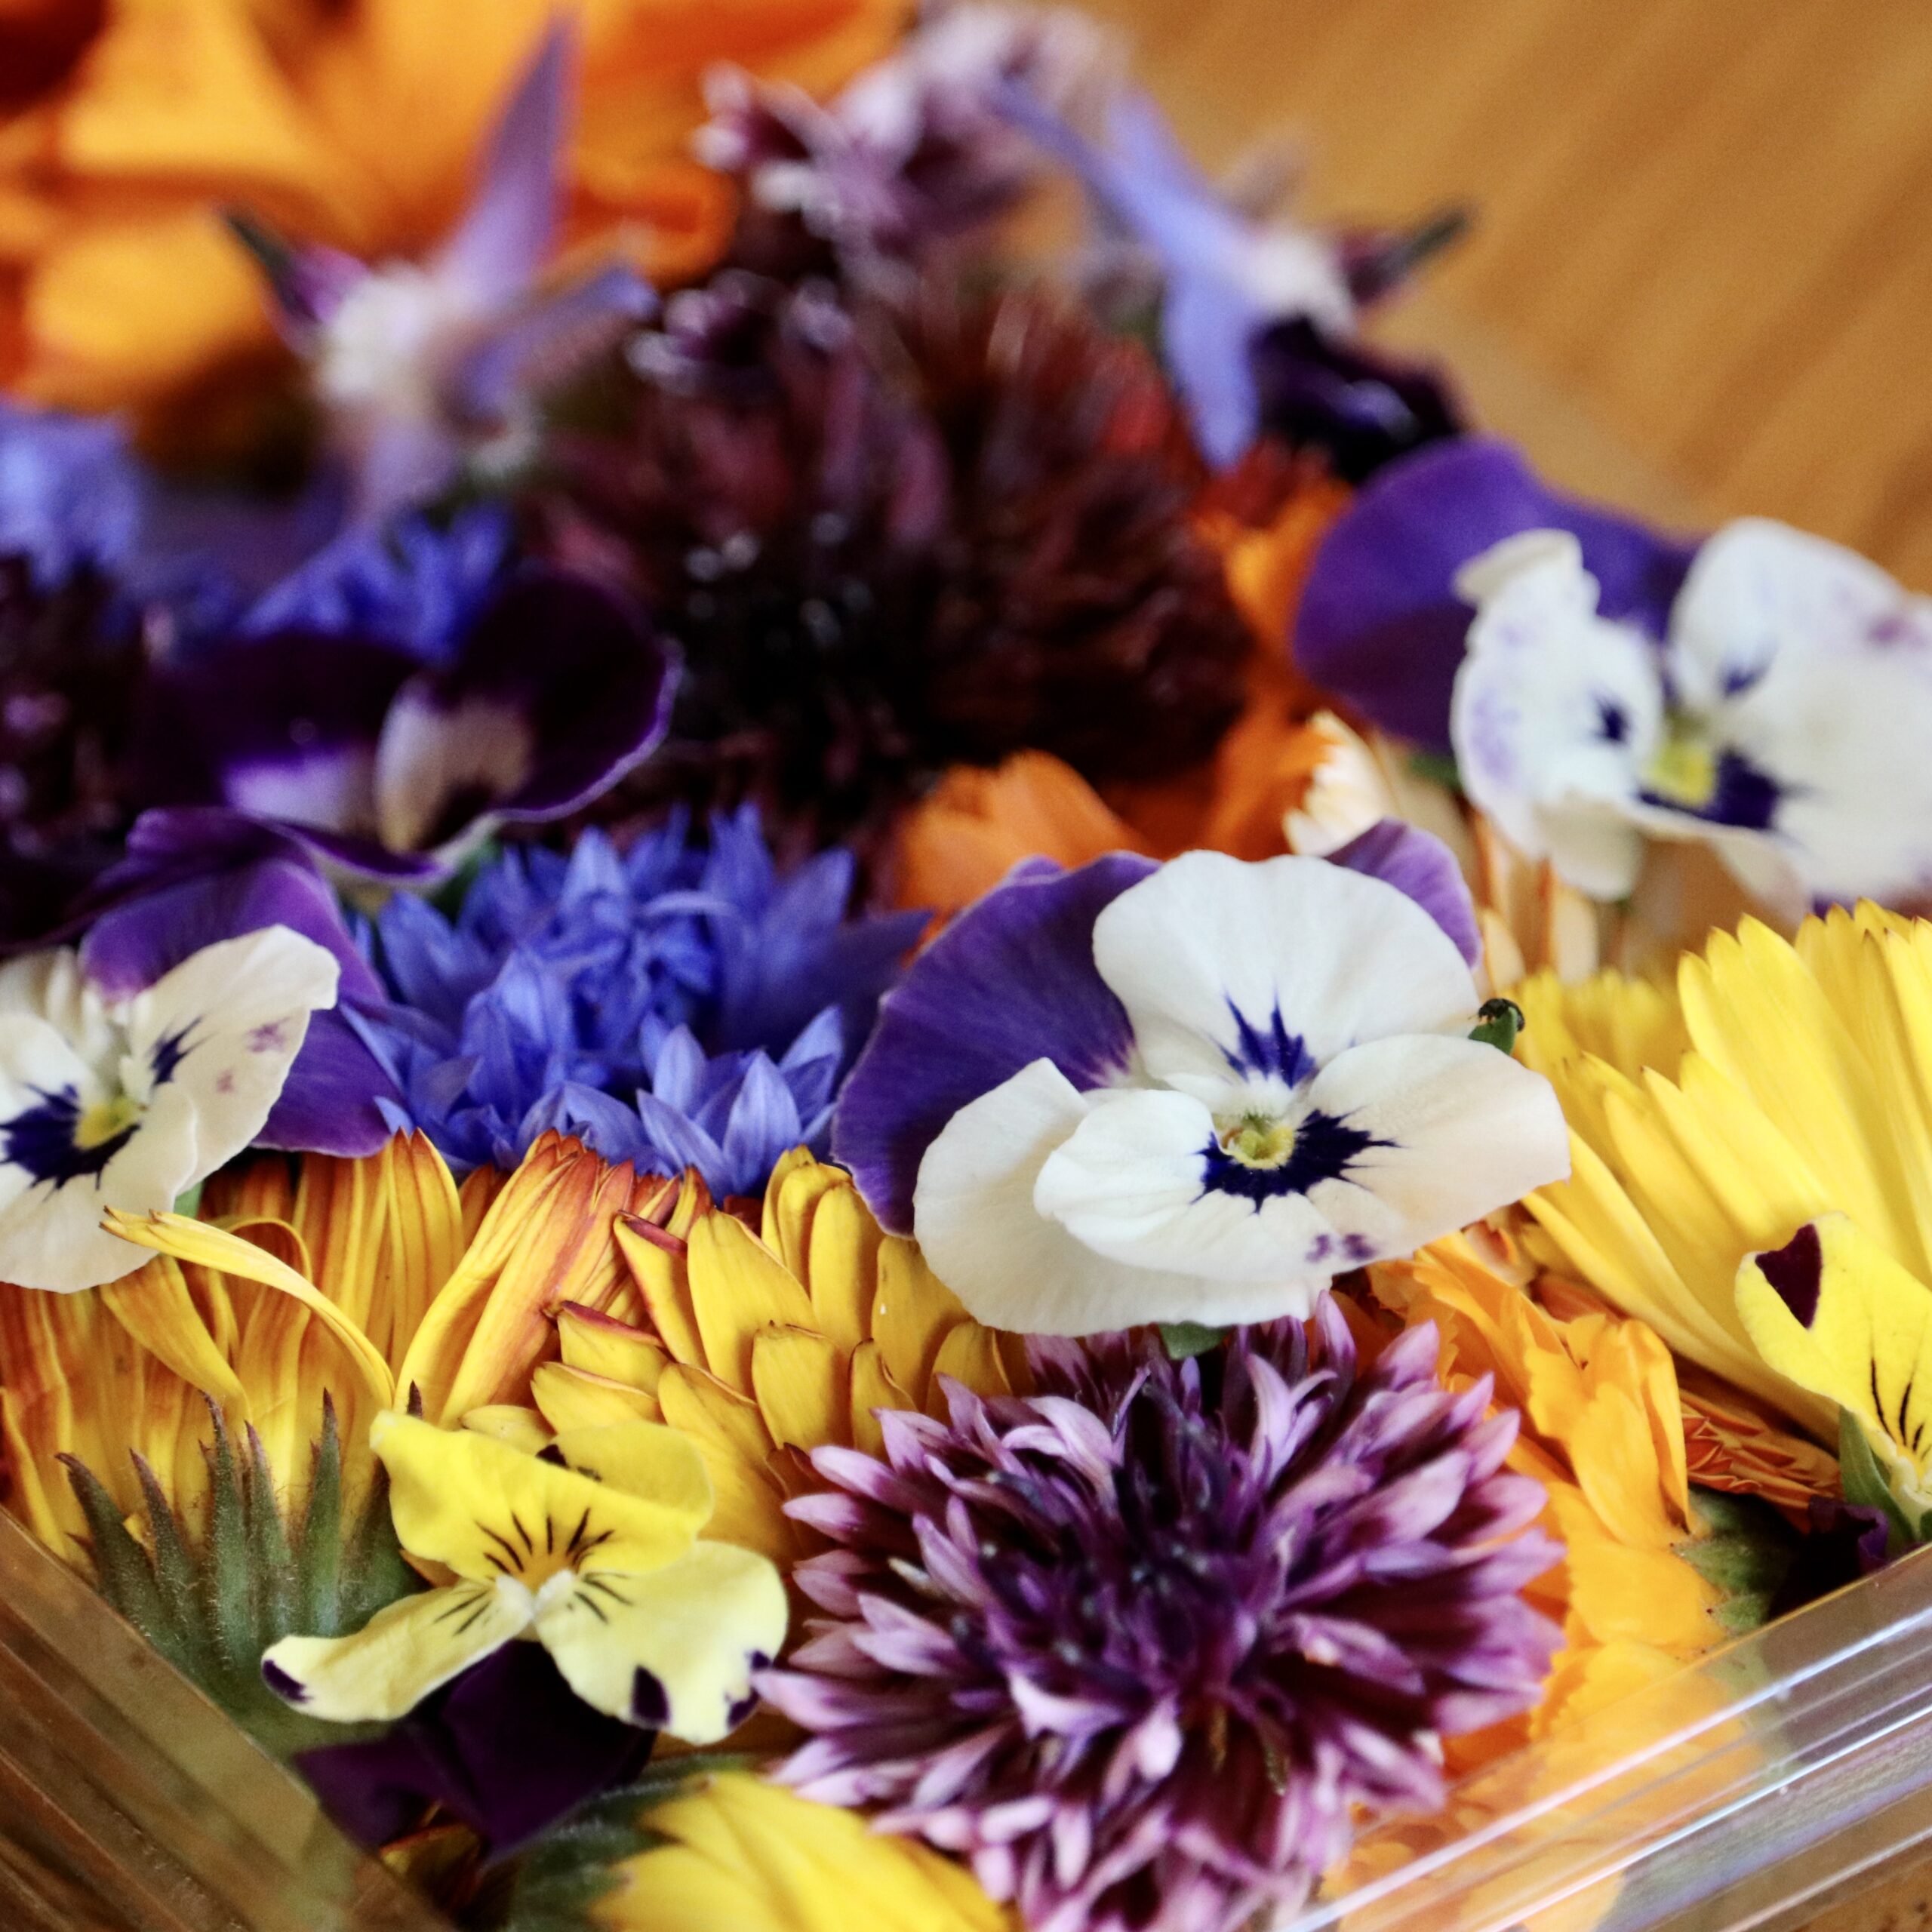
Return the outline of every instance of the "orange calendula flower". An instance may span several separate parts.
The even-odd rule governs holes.
[[[582,102],[571,159],[570,244],[621,247],[657,278],[690,275],[715,258],[731,220],[728,188],[689,157],[688,139],[703,119],[703,73],[720,61],[825,91],[885,50],[904,21],[904,0],[726,0],[698,9],[665,0],[497,0],[482,8],[449,0],[34,0],[0,12],[0,384],[33,401],[71,408],[155,411],[219,367],[274,352],[257,274],[219,220],[223,204],[246,205],[287,232],[373,260],[412,253],[445,232],[466,195],[479,143],[555,17],[573,18],[581,39]]]
[[[1525,1718],[1457,1745],[1459,1769],[1486,1761],[1694,1657],[1728,1634],[1719,1618],[1724,1598],[1682,1553],[1703,1532],[1692,1501],[1678,1389],[1670,1352],[1647,1325],[1600,1309],[1558,1315],[1491,1266],[1465,1237],[1435,1243],[1411,1261],[1374,1270],[1376,1295],[1407,1324],[1434,1320],[1442,1336],[1442,1372],[1453,1386],[1491,1374],[1498,1403],[1519,1409],[1523,1426],[1510,1466],[1544,1484],[1549,1497],[1545,1527],[1565,1546],[1565,1560],[1529,1591],[1563,1627],[1566,1640],[1543,1702]]]
[[[667,1423],[690,1435],[703,1454],[717,1494],[712,1534],[790,1565],[809,1540],[782,1512],[786,1498],[816,1486],[804,1457],[826,1444],[881,1451],[876,1409],[944,1410],[940,1378],[951,1377],[983,1395],[1010,1392],[1024,1371],[1016,1342],[974,1323],[907,1238],[884,1236],[848,1174],[796,1150],[778,1164],[764,1194],[759,1232],[711,1201],[694,1175],[685,1180],[677,1204],[662,1221],[631,1217],[620,1222],[615,1238],[632,1272],[642,1313],[584,1307],[568,1295],[555,1296],[558,1359],[537,1367],[530,1385],[537,1415],[497,1404],[466,1417],[469,1423],[518,1441],[631,1417]]]
[[[432,1421],[489,1402],[527,1400],[531,1373],[557,1344],[549,1311],[559,1299],[634,1318],[642,1311],[615,1242],[617,1218],[669,1212],[676,1186],[606,1164],[576,1143],[549,1134],[508,1177],[481,1170],[460,1189],[426,1139],[398,1136],[380,1154],[356,1160],[308,1155],[294,1184],[285,1158],[259,1158],[211,1182],[198,1218],[166,1214],[124,1221],[121,1232],[156,1254],[143,1269],[106,1288],[68,1296],[13,1290],[0,1295],[0,1432],[12,1485],[11,1506],[53,1548],[67,1552],[84,1524],[59,1459],[76,1457],[132,1512],[140,1494],[131,1456],[146,1460],[166,1496],[192,1524],[207,1506],[210,1399],[235,1432],[253,1429],[285,1498],[300,1505],[327,1400],[337,1414],[349,1496],[361,1494],[372,1472],[368,1429],[376,1415],[417,1391]]]

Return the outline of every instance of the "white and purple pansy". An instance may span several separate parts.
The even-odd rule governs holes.
[[[17,958],[0,969],[0,1280],[26,1287],[73,1292],[117,1280],[143,1265],[146,1253],[101,1226],[106,1211],[159,1211],[251,1144],[265,1124],[303,1045],[312,1014],[334,1004],[340,968],[328,950],[284,926],[272,926],[198,950],[131,998],[109,998],[87,974],[74,951],[55,948]]]
[[[1635,888],[1647,838],[1702,841],[1764,903],[1795,918],[1813,900],[1915,900],[1932,885],[1932,608],[1854,552],[1777,522],[1746,518],[1722,528],[1699,549],[1660,639],[1599,614],[1598,587],[1571,533],[1538,530],[1509,539],[1465,565],[1457,582],[1475,612],[1452,703],[1452,738],[1468,794],[1521,851],[1549,860],[1567,883],[1600,900],[1623,898]]]
[[[625,597],[585,577],[532,565],[511,572],[441,662],[425,663],[415,651],[389,639],[297,630],[229,636],[157,672],[136,764],[144,804],[220,805],[288,830],[336,863],[376,876],[423,880],[445,872],[499,822],[554,820],[595,798],[648,754],[663,734],[675,676],[673,655]]]
[[[1446,851],[1407,828],[1351,856],[1398,879],[1330,860],[1286,857],[1256,864],[1198,851],[1161,865],[1118,854],[1070,873],[1023,866],[942,934],[884,1002],[878,1029],[847,1085],[834,1125],[834,1147],[886,1226],[916,1235],[931,1264],[980,1321],[1021,1332],[1079,1335],[1153,1321],[1223,1324],[1305,1315],[1336,1275],[1424,1244],[1568,1173],[1567,1135],[1554,1092],[1543,1079],[1470,1034],[1479,998],[1464,942],[1474,937],[1466,891]]]

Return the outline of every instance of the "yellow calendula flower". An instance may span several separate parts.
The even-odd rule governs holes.
[[[964,1868],[912,1839],[874,1833],[859,1814],[814,1803],[743,1773],[721,1774],[650,1811],[648,1823],[663,1841],[617,1867],[619,1882],[592,1908],[592,1921],[611,1932],[841,1932],[861,1925],[869,1932],[1009,1932],[1011,1915],[992,1903]]]
[[[905,21],[903,0],[721,0],[696,8],[669,0],[28,0],[0,8],[0,388],[60,407],[195,414],[184,392],[274,349],[257,275],[219,217],[224,205],[249,207],[288,233],[374,260],[411,254],[445,232],[468,192],[478,146],[553,20],[570,20],[581,45],[581,101],[569,160],[568,245],[632,253],[654,276],[689,275],[715,260],[729,231],[729,187],[691,157],[689,138],[705,118],[702,78],[718,62],[828,91],[887,49]]]
[[[632,1415],[667,1423],[687,1432],[703,1451],[718,1493],[715,1534],[789,1564],[802,1552],[801,1532],[782,1512],[786,1499],[813,1486],[804,1453],[830,1444],[881,1450],[875,1409],[909,1408],[943,1413],[941,1379],[951,1377],[983,1395],[1009,1392],[1023,1368],[1017,1342],[974,1324],[906,1238],[884,1236],[847,1174],[796,1149],[780,1162],[766,1189],[759,1233],[711,1201],[694,1176],[663,1223],[632,1217],[619,1222],[616,1238],[635,1278],[641,1313],[584,1307],[571,1294],[554,1296],[560,1357],[531,1376],[531,1398],[541,1417],[496,1411],[469,1416],[471,1425],[527,1441],[534,1428],[565,1430]]]
[[[700,1539],[712,1514],[712,1491],[701,1457],[688,1438],[665,1426],[635,1420],[560,1434],[537,1456],[488,1436],[386,1412],[375,1420],[371,1443],[389,1473],[392,1514],[400,1545],[411,1558],[452,1573],[448,1585],[392,1603],[353,1635],[285,1637],[263,1656],[269,1684],[309,1716],[337,1722],[400,1718],[437,1687],[510,1641],[528,1637],[543,1644],[577,1696],[605,1714],[700,1744],[718,1742],[750,1712],[752,1672],[781,1648],[789,1617],[784,1585],[769,1561],[728,1543]]]
[[[60,1459],[81,1460],[131,1514],[140,1500],[133,1457],[151,1466],[165,1496],[195,1525],[207,1506],[210,1399],[235,1434],[252,1430],[286,1501],[300,1506],[327,1401],[334,1405],[350,1497],[368,1485],[370,1423],[412,1389],[438,1421],[485,1402],[527,1399],[531,1371],[555,1343],[548,1312],[555,1299],[635,1317],[641,1309],[613,1232],[618,1217],[669,1213],[676,1186],[605,1164],[575,1142],[549,1135],[509,1177],[479,1170],[460,1189],[426,1138],[398,1135],[379,1154],[358,1160],[306,1156],[296,1180],[281,1155],[248,1161],[209,1183],[198,1219],[170,1214],[124,1223],[122,1232],[157,1254],[142,1269],[105,1288],[68,1296],[11,1289],[0,1294],[0,1438],[12,1484],[11,1506],[51,1547],[71,1554],[85,1524]]]
[[[1498,1404],[1519,1410],[1523,1424],[1509,1466],[1541,1482],[1549,1494],[1544,1527],[1565,1546],[1564,1561],[1530,1588],[1529,1595],[1563,1627],[1566,1640],[1543,1703],[1526,1718],[1457,1744],[1458,1768],[1487,1759],[1675,1669],[1728,1635],[1718,1616],[1724,1599],[1682,1553],[1703,1532],[1690,1495],[1677,1380],[1669,1349],[1648,1326],[1600,1309],[1558,1316],[1459,1235],[1432,1245],[1408,1263],[1380,1266],[1371,1274],[1377,1298],[1410,1324],[1433,1320],[1442,1337],[1442,1373],[1453,1386],[1491,1375]]]
[[[1519,994],[1530,1020],[1523,1052],[1556,1086],[1573,1132],[1573,1178],[1531,1198],[1527,1207],[1564,1263],[1616,1306],[1651,1324],[1676,1352],[1828,1443],[1838,1441],[1841,1410],[1854,1416],[1899,1494],[1927,1496],[1932,1418],[1916,1400],[1921,1340],[1932,1325],[1932,924],[1864,906],[1806,920],[1792,943],[1751,920],[1681,961],[1674,993],[1609,975],[1578,989],[1534,979]]]

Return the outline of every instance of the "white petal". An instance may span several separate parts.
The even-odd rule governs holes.
[[[199,1174],[209,1174],[248,1146],[266,1121],[305,1038],[310,1012],[334,1005],[340,967],[328,951],[285,927],[272,927],[202,949],[128,1003],[125,1018],[129,1051],[123,1078],[131,1094],[151,1086],[155,1106],[171,1085],[185,1094],[193,1108]]]
[[[1340,1057],[1319,1075],[1308,1094],[1309,1106],[1375,1139],[1352,1164],[1349,1180],[1318,1188],[1315,1197],[1334,1225],[1374,1243],[1377,1258],[1402,1255],[1570,1174],[1569,1137],[1555,1093],[1546,1078],[1484,1043],[1432,1035],[1378,1041]]]
[[[485,814],[481,801],[493,803],[510,798],[528,779],[534,748],[531,724],[523,712],[511,703],[475,696],[446,709],[420,683],[406,685],[391,707],[382,730],[374,775],[377,823],[383,843],[392,851],[409,852],[461,839]],[[444,823],[453,800],[469,801],[462,823]]]
[[[1469,795],[1518,848],[1532,857],[1549,857],[1567,883],[1600,899],[1627,894],[1641,858],[1641,838],[1618,829],[1614,814],[1637,798],[1639,774],[1657,742],[1664,709],[1659,658],[1640,632],[1598,615],[1598,584],[1583,566],[1580,546],[1567,533],[1538,531],[1511,538],[1466,567],[1457,587],[1478,605],[1451,703],[1451,737]]]
[[[1290,1086],[1340,1051],[1363,1040],[1438,1027],[1475,1009],[1475,985],[1455,945],[1427,912],[1393,886],[1319,860],[1287,856],[1252,864],[1212,852],[1180,856],[1121,895],[1101,913],[1094,928],[1094,955],[1100,974],[1127,1007],[1143,1063],[1154,1078],[1189,1091],[1217,1111],[1238,1103],[1229,1084],[1247,1072],[1276,1075]]]
[[[1048,1060],[1041,1060],[960,1111],[936,1139],[923,1158],[915,1195],[915,1231],[928,1263],[980,1322],[1016,1332],[1072,1336],[1100,1333],[1148,1321],[1224,1318],[1195,1310],[1200,1285],[1195,1277],[1124,1267],[1088,1250],[1033,1204],[1041,1168],[1079,1124],[1090,1103]]]
[[[1035,1192],[1035,1205],[1091,1251],[1143,1272],[1162,1271],[1197,1277],[1186,1310],[1137,1319],[1254,1320],[1307,1313],[1321,1285],[1349,1260],[1339,1254],[1334,1229],[1307,1195],[1291,1191],[1260,1201],[1208,1185],[1205,1154],[1216,1143],[1215,1122],[1202,1105],[1177,1092],[1138,1091],[1105,1096],[1044,1164]]]

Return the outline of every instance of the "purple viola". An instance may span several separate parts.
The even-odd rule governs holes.
[[[1360,1373],[1347,1324],[1327,1297],[1317,1307],[1318,1354],[1299,1322],[1240,1331],[1223,1349],[1177,1363],[1149,1337],[1032,1347],[1035,1394],[986,1401],[949,1382],[949,1419],[883,1411],[884,1459],[831,1447],[811,1458],[826,1491],[788,1506],[835,1547],[798,1567],[794,1581],[820,1613],[787,1666],[758,1678],[764,1697],[813,1735],[780,1774],[814,1799],[873,1810],[877,1824],[965,1857],[992,1898],[1013,1901],[1032,1932],[1225,1932],[1291,1916],[1350,1843],[1358,1817],[1435,1810],[1444,1799],[1439,1742],[1534,1706],[1561,1634],[1519,1595],[1561,1554],[1532,1525],[1546,1501],[1540,1484],[1503,1469],[1517,1428],[1512,1411],[1487,1418],[1488,1379],[1452,1395],[1436,1383],[1435,1330],[1412,1329]]]
[[[559,157],[568,133],[574,50],[571,29],[560,24],[548,35],[494,134],[475,197],[457,228],[426,261],[365,264],[331,248],[290,246],[248,216],[234,217],[235,231],[266,270],[283,332],[308,361],[335,447],[354,475],[353,513],[368,520],[436,494],[453,481],[466,457],[484,445],[513,445],[534,427],[529,414],[536,394],[574,364],[614,340],[654,306],[653,294],[629,268],[617,265],[552,292],[539,281],[557,239],[564,192]]]
[[[1331,860],[1291,857],[1249,865],[1216,853],[1189,853],[1164,866],[1117,854],[1070,873],[1029,863],[964,914],[908,971],[844,1091],[832,1146],[888,1229],[916,1234],[928,1263],[980,1321],[1020,1333],[1080,1335],[1151,1321],[1225,1323],[1305,1313],[1329,1280],[1369,1260],[1405,1253],[1567,1173],[1567,1137],[1554,1094],[1540,1078],[1470,1035],[1479,998],[1469,964],[1476,938],[1466,887],[1440,844],[1414,829],[1382,827]]]
[[[383,636],[333,634],[309,628],[229,635],[158,673],[143,721],[138,769],[146,803],[221,804],[291,832],[340,864],[373,874],[406,879],[436,877],[498,823],[538,823],[562,817],[597,796],[649,754],[663,731],[674,675],[671,654],[626,598],[582,577],[528,564],[505,576],[440,662],[423,663],[419,646]]]

